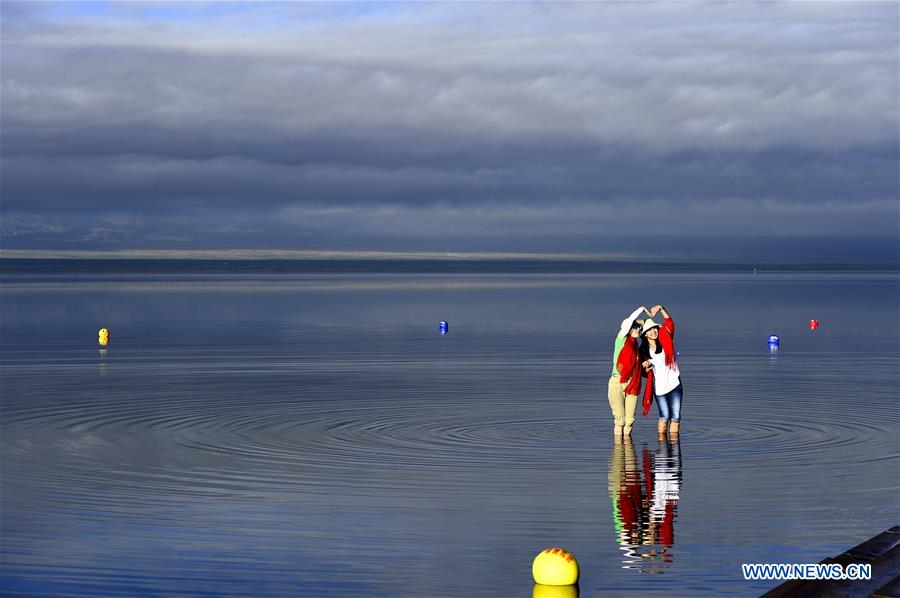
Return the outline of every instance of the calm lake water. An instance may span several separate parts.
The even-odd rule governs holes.
[[[627,592],[757,595],[775,584],[743,581],[740,564],[762,562],[807,563],[835,555],[900,521],[900,411],[898,371],[898,282],[896,274],[534,275],[245,275],[6,277],[0,291],[1,591],[8,594],[155,594],[403,596],[531,596],[531,560],[544,547],[563,546],[579,558],[582,597]],[[666,304],[677,325],[676,343],[685,386],[681,443],[657,443],[654,416],[638,419],[633,442],[615,446],[606,391],[617,324],[637,305]],[[107,351],[97,349],[97,329],[106,326],[112,335]],[[772,332],[782,337],[778,354],[769,353],[766,340]],[[449,335],[439,335],[438,321],[449,321]]]

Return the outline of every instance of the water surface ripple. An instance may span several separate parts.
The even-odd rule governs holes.
[[[114,282],[104,282],[99,297],[55,282],[50,289],[20,285],[4,298],[1,355],[3,592],[26,594],[161,593],[405,595],[521,595],[530,592],[530,560],[541,547],[560,544],[575,552],[583,566],[582,592],[699,590],[755,595],[771,584],[744,582],[739,575],[740,562],[814,562],[896,522],[899,457],[896,338],[870,352],[858,342],[856,311],[833,299],[818,306],[830,328],[815,337],[799,325],[783,329],[813,295],[842,293],[841,279],[770,280],[764,294],[776,316],[753,311],[759,300],[711,276],[715,302],[696,290],[697,280],[668,279],[685,387],[685,435],[678,444],[657,444],[654,413],[638,421],[633,444],[613,446],[606,392],[611,331],[620,312],[663,292],[658,285],[625,276],[612,285],[541,283],[522,299],[528,276],[513,284],[437,286],[425,282],[352,286],[342,279],[296,299],[282,287],[303,288],[303,280],[283,281],[275,291],[221,290],[218,305],[210,307],[208,287],[195,294],[184,280],[176,291],[136,293],[134,280],[118,295]],[[91,328],[69,312],[100,312],[114,296],[119,316],[106,352],[90,346]],[[878,308],[896,299],[896,284],[875,276],[867,297]],[[783,351],[770,355],[759,342],[775,325],[786,339]],[[445,338],[419,316],[430,309],[452,321]],[[189,306],[174,320],[157,319],[160,300]],[[35,310],[57,301],[65,306],[38,318]],[[730,335],[711,334],[732,323]],[[719,315],[710,306],[730,305]],[[513,291],[521,303],[509,308]]]

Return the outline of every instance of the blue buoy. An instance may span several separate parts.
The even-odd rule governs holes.
[[[446,335],[448,332],[449,327],[448,322],[442,320],[439,324],[439,328],[441,335]]]
[[[773,334],[768,337],[768,344],[773,345],[771,344],[778,345],[780,341],[780,340],[778,336],[774,334]]]

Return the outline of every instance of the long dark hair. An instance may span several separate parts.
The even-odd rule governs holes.
[[[641,361],[646,361],[645,360],[650,358],[650,344],[648,339],[641,335],[641,342],[639,348],[639,354],[641,358]],[[662,348],[661,344],[657,339],[656,344],[656,351],[653,352],[657,354],[662,352]]]

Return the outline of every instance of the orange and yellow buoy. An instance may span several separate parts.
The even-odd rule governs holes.
[[[534,580],[538,585],[557,586],[562,586],[575,584],[579,576],[579,567],[574,555],[561,548],[555,547],[544,550],[535,557],[532,568]]]
[[[107,346],[109,342],[109,332],[107,328],[101,328],[98,333],[98,337],[99,345],[103,347]]]

